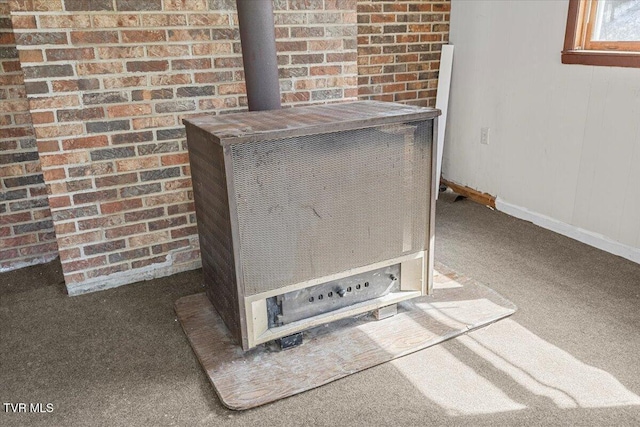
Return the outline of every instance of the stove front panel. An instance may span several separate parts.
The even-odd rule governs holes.
[[[410,254],[425,250],[430,196],[432,121],[425,121],[235,145],[231,147],[233,187],[232,199],[236,205],[239,242],[239,262],[245,296],[249,296]]]

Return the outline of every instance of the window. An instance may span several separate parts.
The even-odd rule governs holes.
[[[569,0],[569,7],[564,49],[562,53],[562,62],[566,64],[579,64],[628,67],[640,67],[640,0]]]

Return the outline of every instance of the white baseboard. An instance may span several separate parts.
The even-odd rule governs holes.
[[[507,214],[511,216],[531,222],[541,227],[574,239],[591,246],[627,259],[640,264],[640,248],[635,248],[613,240],[607,237],[557,220],[547,216],[507,202],[498,197],[495,202],[497,210]]]

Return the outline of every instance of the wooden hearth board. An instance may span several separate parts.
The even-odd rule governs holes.
[[[434,345],[513,314],[516,308],[512,303],[485,286],[471,279],[461,276],[444,266],[437,264],[434,280],[434,294],[398,304],[398,315],[378,321],[371,314],[345,319],[304,332],[304,344],[281,352],[274,343],[263,345],[246,352],[236,343],[204,293],[183,297],[175,303],[176,313],[193,349],[223,404],[230,409],[241,410],[252,408],[306,391],[357,372]]]

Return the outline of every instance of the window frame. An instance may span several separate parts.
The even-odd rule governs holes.
[[[594,14],[598,0],[569,0],[569,4],[564,46],[561,57],[562,64],[575,64],[640,68],[640,41],[622,42],[616,42],[590,41],[591,31],[591,26],[585,27],[585,17],[588,7]],[[632,50],[620,50],[620,48],[630,49]]]

